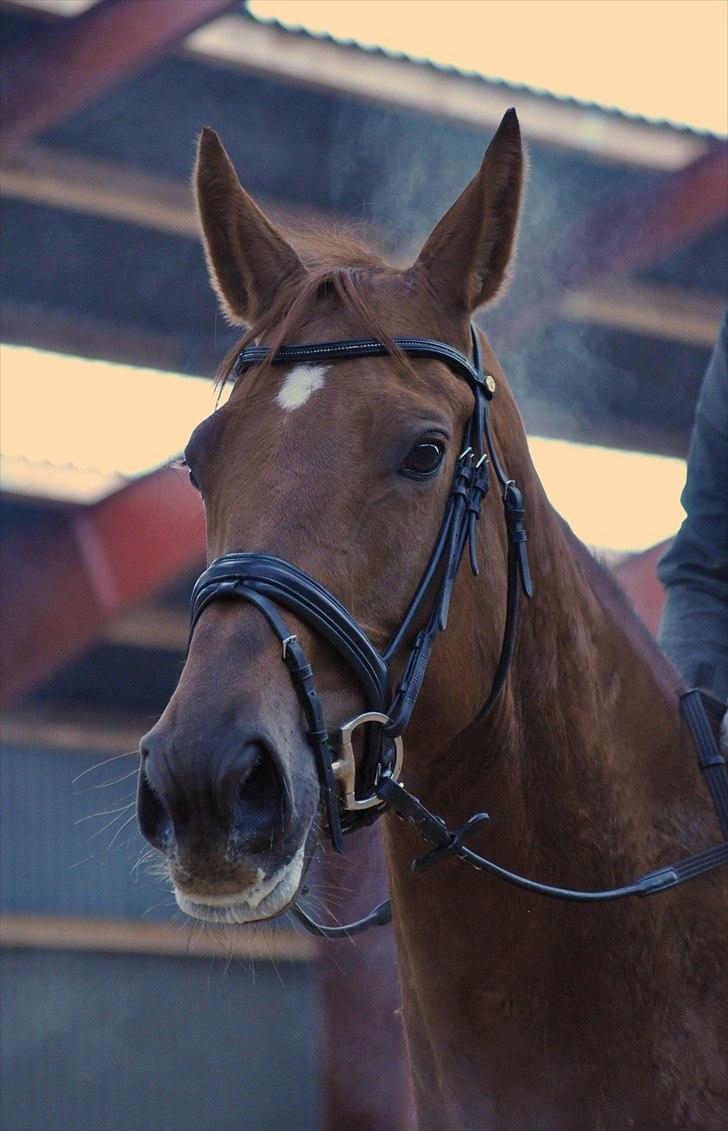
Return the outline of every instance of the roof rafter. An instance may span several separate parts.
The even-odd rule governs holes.
[[[199,238],[200,230],[189,181],[131,168],[30,143],[0,160],[0,189],[6,196],[86,214],[96,215],[188,237]],[[323,214],[309,207],[258,197],[258,203],[278,222],[307,227],[325,222]]]
[[[128,76],[208,21],[237,6],[238,0],[175,0],[165,3],[154,0],[104,0],[76,18],[52,23],[26,41],[11,49],[5,54],[0,92],[0,111],[6,148],[34,136],[76,111],[115,83]]]

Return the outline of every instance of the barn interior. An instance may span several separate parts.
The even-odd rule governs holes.
[[[201,126],[217,129],[245,186],[274,219],[308,227],[333,222],[354,225],[396,262],[411,261],[433,224],[472,176],[505,109],[516,105],[529,147],[530,173],[517,261],[506,297],[479,317],[515,390],[530,436],[569,444],[570,459],[595,449],[634,454],[633,493],[622,505],[644,506],[643,469],[667,468],[678,493],[698,391],[726,300],[726,144],[723,138],[258,20],[245,4],[224,0],[2,1],[3,103],[1,297],[3,392],[2,497],[3,548],[2,959],[5,980],[3,1085],[6,1125],[14,1131],[240,1127],[301,1129],[388,1126],[382,1112],[397,1112],[400,1128],[411,1118],[401,1038],[387,1029],[396,1086],[384,1086],[376,1062],[367,1069],[335,1004],[358,977],[361,991],[390,976],[396,1006],[391,939],[334,953],[288,925],[218,937],[189,929],[145,852],[131,810],[138,738],[162,711],[179,677],[187,642],[187,600],[205,558],[204,519],[197,496],[174,460],[211,395],[210,381],[237,334],[220,315],[208,283],[189,182]],[[653,567],[675,526],[653,531],[645,520],[643,540],[626,548],[597,533],[587,538],[612,558],[641,615],[655,630],[662,598]],[[337,914],[361,897],[355,870]],[[120,433],[145,454],[126,463]]]

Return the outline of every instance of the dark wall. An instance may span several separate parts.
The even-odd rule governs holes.
[[[314,990],[309,969],[288,965],[278,971],[260,963],[252,971],[237,961],[159,957],[8,949],[2,952],[2,1125],[5,1131],[203,1131],[313,1131],[320,1127]]]
[[[3,949],[1,1125],[5,1131],[251,1131],[306,1131],[319,1127],[319,1013],[317,968],[313,964],[227,960],[225,938],[219,938],[216,958]],[[136,758],[8,746],[0,754],[0,910],[6,914],[173,923],[185,939],[203,929],[179,913],[168,883],[154,869],[132,817]]]
[[[3,912],[155,921],[181,918],[169,884],[150,871],[153,855],[137,830],[135,819],[123,824],[134,814],[135,776],[139,755],[107,761],[109,755],[13,747],[7,744],[0,758],[0,870]]]

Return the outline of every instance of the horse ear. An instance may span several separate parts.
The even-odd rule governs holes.
[[[197,208],[202,228],[205,251],[211,282],[230,321],[235,323],[255,321],[271,301],[277,288],[288,278],[305,270],[297,254],[240,185],[236,173],[220,140],[213,130],[205,128],[200,137],[194,179]]]
[[[515,240],[523,178],[523,155],[518,118],[513,108],[505,114],[486,152],[480,169],[456,201],[440,220],[427,240],[414,267],[424,274],[431,288],[446,305],[471,314],[477,307],[495,297],[505,278]]]

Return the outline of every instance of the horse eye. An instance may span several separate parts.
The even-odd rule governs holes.
[[[444,451],[442,445],[433,440],[418,442],[410,451],[401,468],[405,473],[409,472],[418,475],[432,474],[437,470],[442,462]]]
[[[201,493],[200,490],[199,484],[192,471],[191,470],[188,472],[189,476],[189,480],[191,484],[195,490]]]

